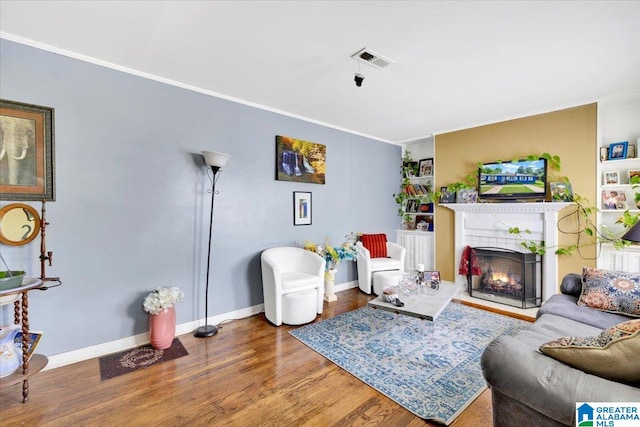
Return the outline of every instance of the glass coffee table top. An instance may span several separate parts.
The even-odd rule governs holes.
[[[368,302],[368,306],[372,307],[412,316],[431,321],[435,320],[438,316],[456,295],[462,291],[464,286],[460,284],[446,281],[441,281],[439,291],[431,293],[423,292],[414,294],[406,295],[401,292],[398,293],[398,298],[405,304],[401,308],[394,304],[383,301],[381,295]]]

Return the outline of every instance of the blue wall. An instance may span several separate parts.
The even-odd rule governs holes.
[[[399,187],[400,147],[107,68],[5,40],[0,40],[0,98],[55,108],[56,201],[47,204],[47,245],[54,253],[54,263],[47,275],[62,277],[63,286],[44,292],[30,292],[30,327],[46,332],[38,351],[50,356],[146,332],[148,319],[141,306],[142,298],[156,286],[180,286],[186,297],[177,307],[177,323],[184,323],[204,317],[203,306],[210,200],[210,183],[200,154],[201,150],[222,151],[233,156],[219,178],[216,195],[209,316],[219,315],[263,303],[259,256],[266,247],[301,244],[306,238],[321,243],[327,237],[337,245],[349,231],[386,232],[392,241],[399,223],[392,195]],[[326,186],[275,181],[275,135],[283,135],[327,145],[327,173]],[[26,247],[0,247],[14,268],[26,268],[31,276],[39,276],[38,240]],[[313,225],[293,227],[292,191],[313,192]],[[337,284],[357,279],[355,265],[344,263],[338,268]]]

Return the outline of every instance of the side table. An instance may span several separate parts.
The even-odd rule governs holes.
[[[35,289],[46,289],[41,279],[26,278],[22,286],[12,289],[0,291],[0,305],[5,305],[13,302],[14,306],[14,323],[22,325],[22,346],[23,350],[27,348],[29,335],[28,298],[28,292]],[[33,354],[30,359],[26,351],[23,351],[23,360],[22,369],[18,368],[14,373],[0,379],[0,388],[4,388],[19,383],[21,380],[23,384],[22,389],[23,403],[28,402],[29,386],[28,381],[30,377],[41,371],[47,364],[48,360],[46,356],[37,354]]]

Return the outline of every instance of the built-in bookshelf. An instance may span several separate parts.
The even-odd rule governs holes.
[[[599,149],[597,205],[599,209],[597,216],[598,227],[601,229],[605,227],[611,232],[621,235],[625,229],[619,220],[625,213],[636,214],[640,213],[640,208],[635,200],[636,193],[640,193],[640,185],[634,185],[631,180],[634,175],[640,175],[640,158],[639,154],[640,142],[640,92],[632,95],[604,100],[598,103],[599,141]],[[631,271],[631,266],[620,265],[621,261],[629,259],[616,250],[600,250],[597,265],[602,268],[609,267],[615,264],[618,268]]]

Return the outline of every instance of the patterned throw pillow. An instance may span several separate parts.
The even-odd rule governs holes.
[[[636,317],[640,317],[640,275],[633,273],[584,267],[582,278],[582,292],[577,303],[579,305],[605,311],[617,313]]]
[[[539,350],[546,355],[587,373],[593,374],[611,380],[633,384],[640,384],[640,336],[640,319],[634,319],[617,325],[602,332],[598,337],[563,337],[542,345]]]
[[[370,253],[371,258],[387,258],[387,244],[386,234],[363,234],[360,239],[364,247],[368,249]]]

